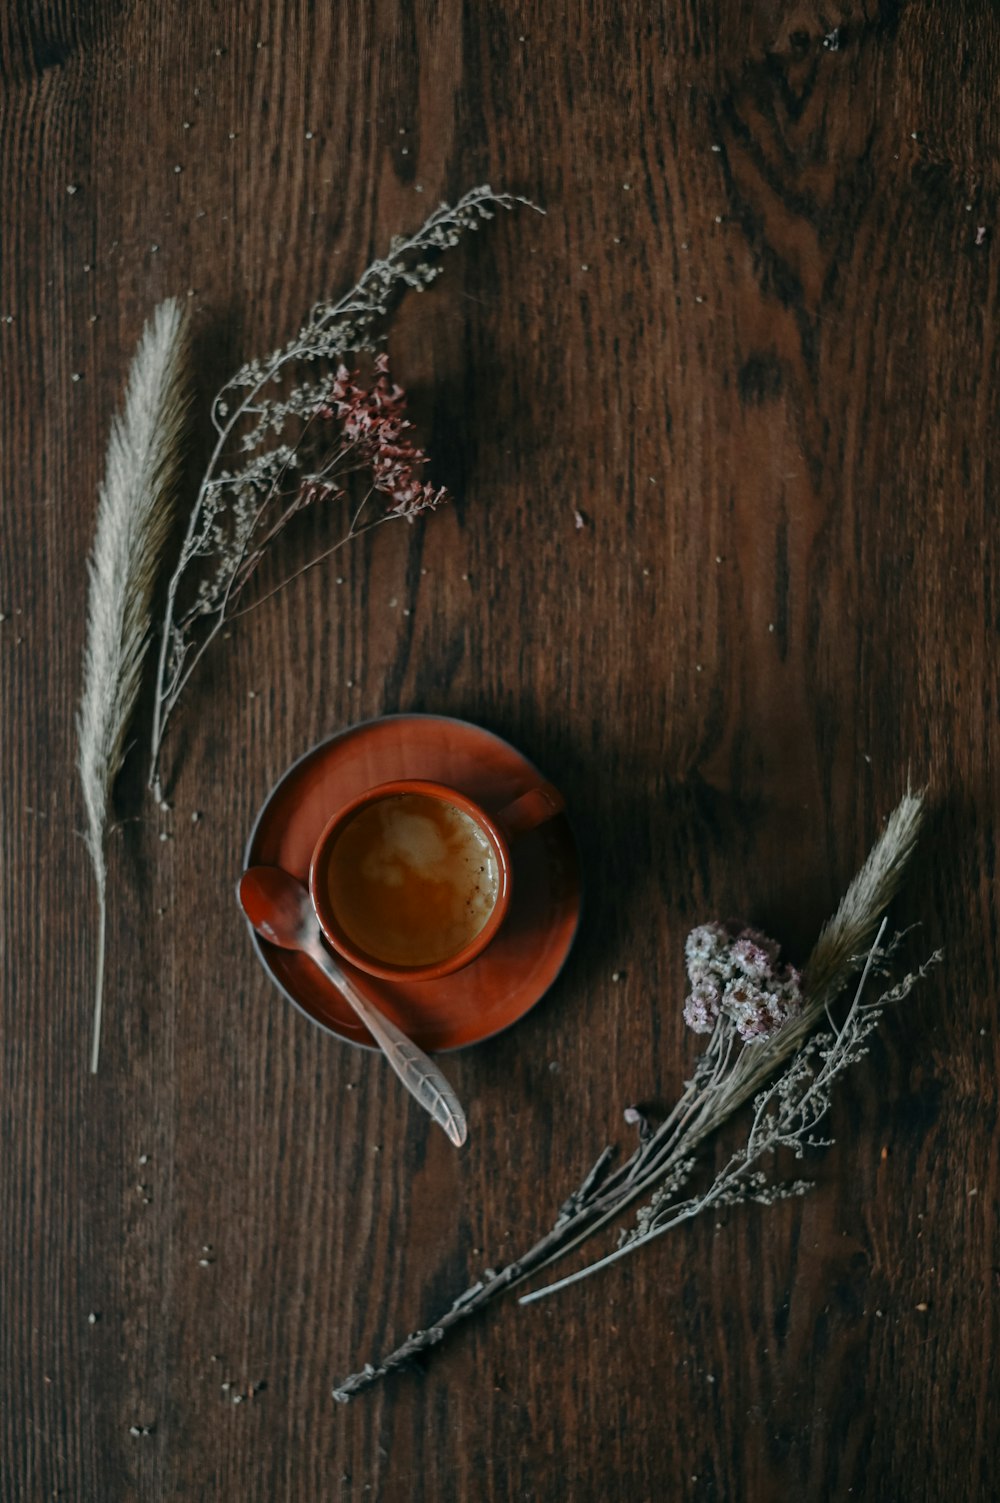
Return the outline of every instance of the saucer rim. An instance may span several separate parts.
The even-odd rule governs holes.
[[[460,726],[492,739],[513,752],[543,781],[543,775],[532,760],[505,738],[481,724],[458,717],[426,712],[395,712],[355,722],[317,741],[291,762],[265,795],[256,813],[243,853],[243,870],[248,870],[252,848],[265,814],[285,783],[292,778],[301,766],[318,752],[351,733],[385,723],[400,720],[430,720]],[[565,810],[557,818],[564,820],[572,848],[576,874],[576,900],[573,927],[560,963],[548,984],[521,1014],[488,1033],[467,1042],[428,1050],[433,1055],[457,1054],[497,1038],[516,1026],[547,996],[561,976],[576,941],[579,930],[584,898],[579,849],[573,828]],[[262,969],[274,988],[306,1019],[325,1034],[351,1047],[370,1053],[381,1053],[378,1044],[346,1036],[315,1016],[274,974],[266,960],[262,941],[249,919],[245,919],[253,950]],[[468,968],[475,969],[475,959]]]

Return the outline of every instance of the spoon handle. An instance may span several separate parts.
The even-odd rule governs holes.
[[[464,1111],[454,1091],[441,1071],[419,1047],[363,997],[337,963],[321,944],[308,949],[309,955],[346,999],[379,1044],[392,1068],[405,1086],[420,1104],[442,1128],[455,1146],[462,1146],[467,1137],[467,1124]]]

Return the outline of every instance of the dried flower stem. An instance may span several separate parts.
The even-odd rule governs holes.
[[[113,418],[99,503],[95,539],[89,562],[88,620],[82,697],[78,717],[78,764],[87,816],[86,843],[95,874],[99,909],[98,946],[91,1069],[97,1072],[101,1037],[107,902],[106,839],[112,789],[125,756],[127,731],[136,703],[149,637],[151,601],[171,525],[187,408],[189,372],[186,320],[177,301],[169,300],[159,305],[143,334],[131,367],[122,412]]]
[[[861,987],[841,1028],[825,1036],[811,1037],[830,1005],[860,969],[864,985],[877,952],[872,943],[884,909],[896,891],[917,840],[923,816],[923,797],[907,792],[817,943],[805,971],[802,1009],[762,1042],[741,1046],[732,1019],[720,1018],[689,1082],[669,1117],[654,1131],[640,1120],[640,1143],[627,1162],[609,1173],[614,1149],[605,1148],[578,1189],[566,1200],[551,1230],[519,1258],[498,1271],[490,1269],[427,1329],[413,1334],[376,1366],[369,1364],[334,1388],[333,1397],[344,1403],[438,1344],[453,1327],[532,1275],[561,1258],[640,1198],[651,1193],[655,1198],[619,1251],[546,1290],[525,1297],[525,1302],[570,1283],[713,1204],[801,1193],[804,1185],[766,1186],[754,1170],[762,1155],[782,1144],[800,1147],[813,1141],[812,1130],[825,1112],[833,1079],[863,1052],[863,1040],[877,1022],[881,1007],[904,996],[924,970],[914,973],[868,1011],[860,1001]],[[676,1192],[690,1179],[702,1143],[753,1096],[758,1096],[748,1138],[703,1196],[677,1203]],[[789,1069],[760,1097],[760,1089],[790,1059]]]
[[[150,787],[162,802],[160,764],[166,731],[195,667],[230,615],[235,599],[260,562],[264,548],[304,505],[344,495],[338,482],[354,468],[373,463],[374,489],[386,491],[385,481],[395,479],[390,515],[410,517],[435,502],[431,490],[403,473],[423,457],[417,453],[364,455],[362,438],[342,444],[312,465],[311,426],[319,415],[359,396],[355,386],[338,399],[338,382],[351,379],[340,364],[351,351],[373,351],[385,340],[387,316],[397,297],[408,288],[424,290],[441,272],[435,258],[501,209],[528,201],[483,186],[470,190],[453,207],[442,203],[413,236],[393,238],[387,255],[371,264],[351,291],[334,303],[319,302],[300,333],[265,359],[246,363],[222,388],[211,405],[216,442],[192,508],[180,556],[168,587],[158,663],[151,741]],[[361,524],[358,515],[325,556],[389,517],[384,515]]]

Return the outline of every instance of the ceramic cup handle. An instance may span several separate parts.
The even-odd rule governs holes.
[[[522,795],[492,817],[508,840],[513,840],[562,812],[566,804],[559,791],[552,784],[545,782]]]

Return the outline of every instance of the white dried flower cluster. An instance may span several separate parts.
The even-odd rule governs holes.
[[[192,509],[178,562],[168,588],[155,693],[150,782],[161,799],[159,764],[166,727],[198,661],[234,610],[234,602],[268,545],[295,511],[317,499],[343,498],[336,481],[359,465],[350,445],[338,447],[334,456],[323,454],[312,425],[329,408],[347,355],[376,350],[386,341],[388,317],[402,292],[425,289],[440,274],[439,256],[497,212],[528,201],[483,186],[470,190],[453,206],[442,203],[412,236],[394,238],[385,257],[375,260],[348,293],[336,301],[317,303],[297,335],[265,358],[245,363],[218,393],[210,408],[217,441]],[[355,514],[334,549],[385,517],[361,521]]]
[[[743,1043],[763,1043],[802,1009],[801,975],[793,966],[779,964],[780,946],[756,929],[710,923],[693,929],[686,940],[685,952],[691,991],[684,1005],[684,1019],[694,1032],[711,1033],[721,1015],[732,1020]]]

